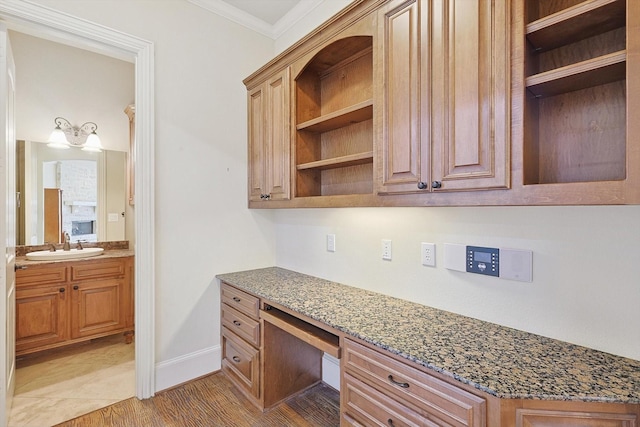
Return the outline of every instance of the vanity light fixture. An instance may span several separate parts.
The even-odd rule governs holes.
[[[72,146],[81,147],[83,151],[101,152],[102,148],[101,141],[96,133],[97,125],[92,122],[87,122],[78,127],[72,126],[69,121],[61,117],[57,117],[53,122],[57,125],[49,137],[48,144],[49,147],[66,149]]]

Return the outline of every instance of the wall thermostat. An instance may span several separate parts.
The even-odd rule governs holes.
[[[494,248],[471,246],[466,246],[466,271],[472,273],[480,274],[499,277],[499,264],[500,266],[499,248]]]

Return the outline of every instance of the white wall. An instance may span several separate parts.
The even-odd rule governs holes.
[[[16,64],[16,130],[18,139],[30,141],[46,142],[55,126],[54,119],[60,116],[66,118],[74,126],[79,126],[88,121],[95,122],[98,127],[97,132],[105,149],[128,152],[129,148],[129,120],[123,109],[134,101],[134,64],[28,35],[20,32],[11,31],[10,36]]]
[[[276,262],[279,266],[485,320],[633,358],[640,358],[640,206],[612,206],[604,207],[394,208],[360,209],[288,210],[276,212],[277,254]],[[445,270],[442,263],[444,242],[499,247],[510,247],[534,250],[533,283],[522,283]],[[277,51],[282,51],[296,39],[314,28],[333,13],[331,8],[348,4],[346,0],[326,0],[313,14],[276,40]],[[420,263],[420,245],[423,241],[436,243],[437,268],[422,267]],[[381,241],[392,238],[393,261],[381,260]],[[326,237],[328,233],[336,234],[337,252],[326,252]]]
[[[492,322],[633,358],[640,359],[640,332],[638,267],[640,260],[640,206],[606,207],[375,208],[285,210],[277,212],[277,265],[283,267]],[[446,270],[443,266],[443,242],[485,246],[530,249],[534,252],[532,284]],[[436,243],[436,268],[422,266],[420,260],[420,242]],[[392,239],[393,260],[381,260],[381,239]],[[336,235],[336,253],[326,252],[326,235],[330,233]]]
[[[273,41],[183,0],[111,0],[84,2],[69,0],[38,0],[42,4],[154,42],[155,46],[155,179],[156,323],[156,359],[158,366],[157,389],[167,387],[182,379],[175,371],[204,354],[206,365],[197,370],[220,368],[220,360],[210,356],[219,353],[219,288],[214,276],[219,273],[271,265],[275,262],[275,240],[270,212],[247,210],[246,90],[241,81],[268,60],[273,55]]]

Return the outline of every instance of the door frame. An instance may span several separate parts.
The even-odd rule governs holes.
[[[31,33],[39,37],[80,47],[114,57],[132,59],[135,63],[135,102],[136,106],[135,147],[135,207],[134,211],[135,225],[135,314],[136,341],[135,350],[136,396],[141,399],[152,397],[155,392],[155,275],[154,230],[155,219],[154,200],[154,43],[41,5],[15,0],[3,0],[0,4],[0,20],[4,21],[9,29]],[[0,342],[0,350],[6,345]],[[2,320],[5,324],[0,326],[6,328],[6,321]]]

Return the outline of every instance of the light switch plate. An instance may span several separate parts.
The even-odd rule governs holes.
[[[117,213],[109,213],[108,216],[108,222],[118,222],[119,216]]]
[[[506,249],[500,248],[500,278],[525,282],[532,282],[532,251],[528,250],[514,249]]]
[[[448,269],[457,271],[466,272],[466,245],[458,244],[444,243],[444,267]]]

